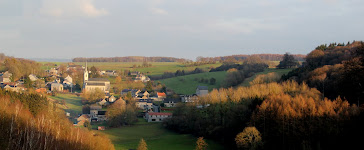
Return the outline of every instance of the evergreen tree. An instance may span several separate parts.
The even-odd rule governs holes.
[[[143,138],[142,138],[139,143],[137,150],[148,150],[147,145]]]

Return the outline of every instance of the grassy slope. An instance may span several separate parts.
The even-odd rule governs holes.
[[[55,96],[50,96],[48,97],[60,101],[65,100],[67,108],[64,108],[65,111],[71,113],[71,116],[75,116],[74,117],[81,113],[82,113],[82,108],[81,97],[75,96],[77,95],[69,94],[58,94]]]
[[[88,62],[88,67],[94,66],[101,69],[102,70],[122,70],[139,71],[145,73],[149,75],[160,75],[164,73],[165,72],[174,72],[178,70],[178,69],[183,70],[193,70],[197,67],[206,70],[208,70],[210,66],[215,67],[222,65],[220,63],[203,65],[199,66],[186,67],[180,63],[176,62],[151,62],[152,66],[147,68],[132,68],[133,65],[142,65],[142,62]],[[85,65],[85,63],[81,62],[77,62],[74,64]]]
[[[189,75],[171,78],[160,80],[159,80],[161,83],[166,85],[166,87],[171,89],[175,91],[176,93],[181,94],[194,94],[197,86],[199,85],[204,86],[208,86],[208,87],[210,91],[214,88],[219,88],[225,77],[226,73],[225,71],[220,71],[222,72],[208,72],[196,74]],[[214,85],[212,85],[204,83],[200,83],[197,81],[195,81],[195,78],[201,79],[200,78],[208,79],[212,78],[213,76],[216,80],[216,84]]]
[[[161,123],[148,123],[143,119],[139,119],[139,121],[136,125],[127,127],[114,128],[103,131],[97,131],[97,132],[105,134],[111,139],[114,144],[116,149],[119,150],[136,149],[139,142],[141,138],[144,138],[148,146],[148,150],[191,150],[195,148],[195,143],[197,138],[191,135],[187,134],[180,134],[169,131],[162,126]],[[222,146],[214,142],[207,140],[209,147],[208,149],[223,149]]]
[[[249,82],[250,82],[255,79],[256,76],[259,75],[263,74],[267,74],[271,72],[275,72],[279,74],[280,75],[286,74],[293,69],[279,69],[273,68],[269,68],[264,71],[256,74],[251,77],[245,79],[244,82],[240,85],[243,86],[249,86]]]

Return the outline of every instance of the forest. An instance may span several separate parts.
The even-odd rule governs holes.
[[[364,124],[362,99],[364,94],[362,86],[364,73],[364,44],[360,42],[354,42],[345,46],[334,44],[322,49],[317,48],[307,55],[306,62],[300,67],[283,76],[279,82],[270,82],[278,78],[273,74],[260,77],[259,81],[252,82],[250,87],[237,86],[229,88],[216,89],[193,103],[178,105],[174,112],[173,117],[163,123],[169,129],[181,133],[190,133],[202,137],[218,140],[230,149],[351,149],[360,145],[360,138],[356,138],[364,133],[362,128]],[[227,64],[220,69],[232,69]],[[239,70],[239,65],[233,68]]]

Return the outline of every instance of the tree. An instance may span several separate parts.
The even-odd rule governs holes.
[[[282,61],[280,61],[279,65],[276,67],[281,69],[286,68],[290,68],[297,67],[299,65],[298,61],[294,59],[293,55],[291,55],[288,53],[287,52],[284,56]]]
[[[116,84],[120,84],[122,80],[123,79],[119,76],[118,75],[115,79]]]
[[[94,66],[93,65],[90,69],[91,72],[90,77],[91,78],[96,78],[100,77],[100,76],[97,71],[99,70]]]
[[[197,141],[196,142],[196,146],[195,150],[206,150],[208,145],[203,138],[204,137],[199,137]]]
[[[31,78],[26,77],[24,80],[24,87],[28,88],[32,88],[33,84],[33,82],[29,79]]]
[[[92,130],[92,127],[90,122],[89,121],[85,121],[84,124],[84,128],[85,126],[88,130]]]
[[[146,87],[145,86],[146,89],[149,93],[153,91],[153,83],[150,81],[148,81]]]
[[[137,150],[148,150],[147,145],[143,138],[142,138],[139,143],[138,148],[137,146]]]
[[[214,78],[210,78],[210,84],[213,85],[216,83],[216,79]]]
[[[241,149],[248,149],[252,150],[257,149],[262,145],[262,139],[259,131],[254,127],[246,127],[242,132],[237,135],[235,139],[237,147]]]

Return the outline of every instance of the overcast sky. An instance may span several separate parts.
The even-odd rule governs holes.
[[[359,0],[0,0],[0,51],[10,56],[30,58],[59,58],[92,57],[137,56],[167,56],[194,59],[198,56],[219,56],[237,54],[270,53],[282,54],[286,52],[297,54],[306,54],[318,45],[333,42],[346,42],[356,40],[363,40],[364,34],[364,0]]]

